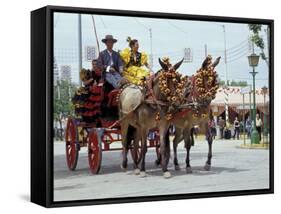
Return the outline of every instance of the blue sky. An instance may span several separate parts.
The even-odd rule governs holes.
[[[247,81],[251,84],[252,82],[249,72],[251,70],[248,64],[247,56],[252,52],[248,40],[250,34],[247,24],[221,23],[216,22],[196,21],[180,20],[158,19],[131,17],[108,16],[94,15],[95,19],[98,38],[101,49],[105,49],[101,39],[107,34],[111,34],[119,40],[115,45],[115,49],[118,50],[128,47],[126,40],[128,36],[138,39],[140,44],[140,50],[150,54],[150,43],[149,28],[152,28],[152,36],[153,70],[159,69],[158,58],[166,56],[170,57],[172,64],[182,59],[184,48],[191,48],[193,55],[193,61],[189,63],[185,63],[180,67],[179,71],[185,74],[190,75],[194,74],[201,64],[205,57],[204,46],[207,45],[208,53],[214,57],[222,56],[222,60],[217,69],[220,78],[225,80],[224,47],[224,35],[222,25],[225,25],[226,33],[226,41],[228,65],[228,79]],[[65,65],[71,65],[72,69],[72,80],[78,82],[78,21],[77,14],[55,13],[54,20],[54,41],[55,55],[58,66]],[[96,46],[97,43],[93,28],[92,16],[82,14],[82,42],[83,52],[85,46]],[[256,69],[257,73],[257,87],[268,86],[268,67],[264,61],[260,60],[259,66]],[[83,67],[90,68],[90,62],[83,60]],[[263,36],[266,40],[266,33],[262,32]],[[259,49],[255,48],[255,52],[260,53]]]

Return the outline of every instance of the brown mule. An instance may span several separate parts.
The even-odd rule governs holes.
[[[147,150],[147,137],[149,130],[157,127],[159,129],[160,141],[160,152],[162,157],[161,164],[164,178],[172,177],[167,168],[170,156],[170,144],[164,139],[171,124],[171,121],[167,119],[166,115],[174,110],[180,103],[168,101],[167,98],[160,87],[161,74],[169,75],[173,75],[175,71],[179,68],[183,61],[178,62],[174,66],[170,66],[159,59],[162,69],[159,71],[148,81],[151,85],[147,87],[147,93],[141,96],[140,93],[142,90],[137,88],[128,90],[123,90],[120,95],[119,99],[120,105],[120,118],[127,118],[120,122],[121,127],[122,143],[124,151],[123,156],[122,167],[127,168],[127,155],[129,146],[133,141],[134,149],[134,153],[136,154],[139,147],[139,139],[141,142],[140,165],[140,173],[143,178],[145,175],[145,158]],[[181,78],[178,76],[165,79],[166,87],[171,91],[175,91],[177,87],[175,84],[175,78]],[[127,130],[132,126],[135,133],[133,140],[129,139],[132,133]],[[134,163],[134,167],[138,169],[138,161],[135,157]],[[133,97],[134,99],[134,103],[130,105],[129,99]],[[130,97],[130,93],[135,95]],[[131,108],[131,111],[127,110]]]

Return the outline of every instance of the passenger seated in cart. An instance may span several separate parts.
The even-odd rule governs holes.
[[[75,112],[76,115],[81,117],[81,119],[85,122],[90,123],[95,122],[98,117],[100,117],[101,113],[102,93],[103,87],[101,75],[101,70],[97,65],[97,60],[93,60],[92,63],[92,69],[90,70],[85,69],[81,69],[80,74],[80,78],[83,84],[75,93],[74,97],[72,99],[72,103],[74,104]]]
[[[122,77],[123,67],[123,62],[121,58],[119,53],[113,50],[113,46],[118,41],[111,35],[106,35],[102,41],[107,48],[99,53],[98,62],[98,66],[102,68],[102,74],[104,81],[103,91],[105,95],[103,100],[101,110],[102,108],[102,118],[107,121],[118,120],[118,108],[116,102],[116,98],[119,88],[124,84],[128,82],[127,80]]]
[[[114,51],[113,48],[114,44],[118,41],[111,35],[106,35],[104,39],[102,39],[102,42],[106,45],[106,49],[102,51],[99,53],[98,62],[99,66],[102,67],[103,71],[103,75],[107,83],[108,83],[114,88],[120,88],[121,85],[123,81],[123,79],[121,75],[123,71],[123,63],[118,52]]]
[[[128,43],[130,48],[125,48],[122,52],[121,50],[120,55],[124,63],[124,70],[122,74],[124,78],[125,78],[131,83],[138,85],[142,85],[144,84],[144,80],[149,76],[151,71],[148,62],[148,57],[146,53],[144,52],[139,52],[139,43],[137,39],[131,39],[131,37],[128,37],[127,40]]]
[[[92,66],[91,70],[93,79],[97,82],[95,83],[101,84],[103,83],[102,78],[102,71],[100,67],[98,65],[98,59],[93,59],[92,62]]]

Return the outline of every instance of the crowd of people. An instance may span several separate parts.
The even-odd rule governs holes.
[[[254,125],[254,121],[252,120],[251,119],[249,115],[245,121],[244,123],[243,120],[239,120],[238,117],[235,117],[235,119],[232,125],[233,129],[233,135],[231,132],[230,128],[231,124],[230,123],[225,121],[222,117],[219,117],[217,126],[218,125],[221,139],[231,139],[231,138],[239,140],[240,136],[240,133],[244,131],[244,126],[245,128],[245,133],[243,134],[247,134],[247,138],[251,138],[251,134],[253,130]],[[263,124],[259,114],[256,114],[256,129],[258,132],[259,136],[259,140],[261,140],[262,130],[262,126]]]

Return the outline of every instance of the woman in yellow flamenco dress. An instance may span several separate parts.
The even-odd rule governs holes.
[[[150,75],[150,69],[148,63],[148,57],[146,53],[138,51],[139,47],[139,45],[138,40],[129,38],[128,36],[127,43],[128,41],[129,45],[130,48],[125,48],[122,52],[121,50],[120,55],[124,63],[124,69],[122,74],[124,78],[125,78],[131,83],[138,85],[143,85],[145,78],[149,77]]]

